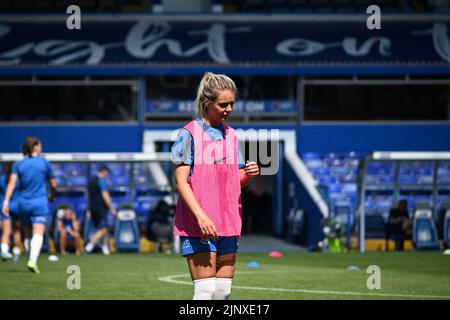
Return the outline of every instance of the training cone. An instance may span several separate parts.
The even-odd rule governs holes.
[[[269,257],[274,258],[279,258],[283,257],[283,253],[282,253],[278,251],[271,251],[268,255]]]
[[[248,262],[247,266],[251,268],[255,268],[259,267],[259,263],[255,261],[252,261]]]

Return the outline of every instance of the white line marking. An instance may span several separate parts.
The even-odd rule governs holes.
[[[417,298],[434,299],[450,299],[450,296],[430,295],[421,295],[393,293],[377,293],[363,292],[341,291],[312,290],[302,289],[275,288],[258,287],[247,286],[233,286],[233,289],[239,289],[261,291],[287,292],[300,293],[321,294],[344,295],[374,296],[389,297]],[[176,278],[185,277],[189,274],[178,274],[174,275],[159,277],[158,280],[161,281],[171,283],[186,285],[192,285],[192,282],[188,281],[175,280]],[[253,272],[239,272],[239,274],[246,273],[255,273]]]

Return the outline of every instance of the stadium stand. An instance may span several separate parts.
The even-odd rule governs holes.
[[[364,205],[366,217],[366,238],[385,239],[387,235],[385,226],[390,210],[395,204],[397,199],[405,199],[408,203],[408,210],[412,219],[414,210],[418,207],[424,207],[431,208],[433,222],[439,226],[438,231],[443,229],[443,213],[441,207],[445,202],[450,200],[448,181],[448,161],[404,161],[400,162],[390,161],[370,161],[367,166],[365,178],[365,198]],[[322,155],[313,151],[301,154],[305,164],[317,182],[318,186],[327,202],[332,215],[336,217],[343,223],[351,222],[347,226],[354,231],[356,221],[358,192],[357,187],[357,179],[360,161],[363,156],[359,156],[354,152],[338,155],[334,153]],[[390,235],[386,240],[398,240],[395,235]],[[442,230],[438,234],[438,238],[442,240]]]
[[[350,220],[353,225],[354,213],[356,209],[356,180],[359,161],[358,155],[354,152],[339,155],[334,153],[327,154],[323,156],[313,152],[303,153],[303,157],[306,166],[311,172],[318,183],[320,189],[330,208],[330,212],[332,212],[344,222],[347,222],[347,213],[351,213]],[[348,207],[348,210],[343,209]]]

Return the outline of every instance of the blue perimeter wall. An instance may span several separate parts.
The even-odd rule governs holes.
[[[331,125],[317,124],[304,124],[298,131],[298,149],[300,152],[311,151],[322,153],[355,151],[364,154],[374,151],[450,151],[450,124],[419,124],[335,124]]]
[[[297,130],[297,149],[301,152],[313,151],[321,153],[357,151],[363,154],[376,151],[450,151],[450,124],[310,124],[304,124],[300,126],[290,125],[243,125],[234,127],[243,129],[254,128]],[[142,152],[142,144],[143,130],[165,130],[176,129],[176,126],[142,126],[135,124],[100,125],[96,124],[82,125],[69,124],[65,125],[27,125],[0,125],[0,153],[15,152],[20,152],[22,143],[27,135],[33,135],[38,137],[42,140],[45,152]]]
[[[69,125],[40,125],[30,126],[26,125],[8,126],[0,126],[0,153],[9,152],[21,152],[21,147],[26,136],[36,136],[42,141],[44,152],[69,152],[140,152],[142,148],[142,139],[141,128],[137,125]]]

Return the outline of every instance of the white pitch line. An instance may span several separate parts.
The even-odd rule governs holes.
[[[233,286],[233,289],[239,289],[261,291],[288,292],[300,293],[321,294],[344,295],[374,296],[389,297],[417,298],[434,299],[450,299],[450,296],[430,295],[399,294],[397,293],[375,293],[363,292],[341,291],[312,290],[302,289],[275,288],[258,287],[247,286]],[[188,274],[178,274],[176,275],[165,276],[157,278],[160,281],[185,285],[192,285],[192,282],[183,281],[174,279],[184,277]],[[245,272],[248,273],[254,273],[252,272]]]

